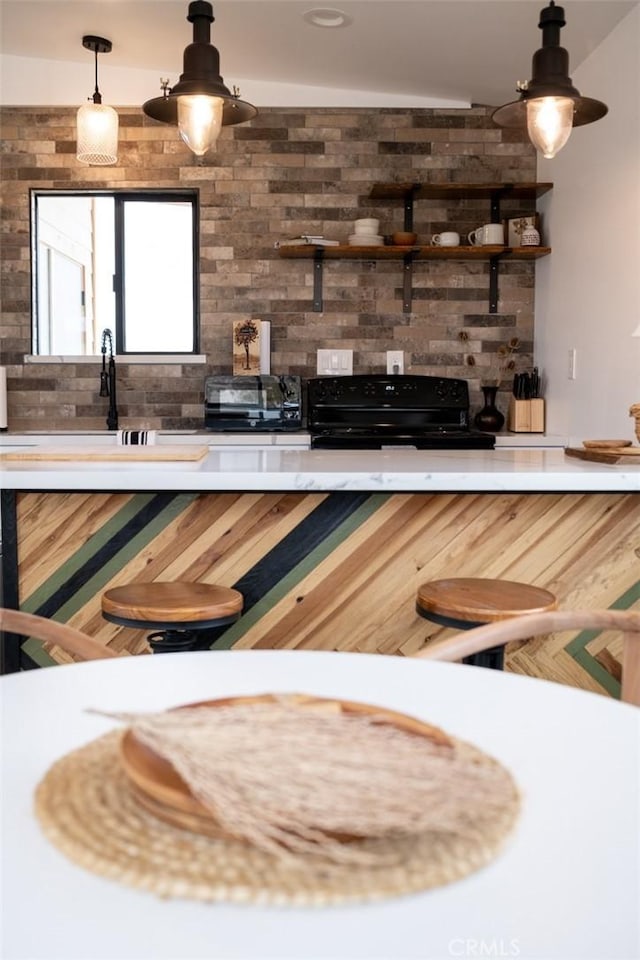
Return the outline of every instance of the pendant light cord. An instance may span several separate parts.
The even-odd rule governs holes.
[[[94,50],[95,62],[95,88],[93,98],[93,104],[101,104],[102,100],[101,95],[98,88],[98,51],[97,46]]]

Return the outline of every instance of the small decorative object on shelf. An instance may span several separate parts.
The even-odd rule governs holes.
[[[521,246],[539,246],[541,241],[539,230],[532,226],[524,229],[521,235]]]
[[[533,214],[510,219],[504,221],[506,241],[509,247],[518,247],[530,245],[540,245],[540,219],[538,213]],[[532,228],[538,233],[538,238],[535,244],[531,243],[527,244],[523,242],[524,233]]]
[[[484,405],[480,411],[475,415],[474,422],[475,427],[480,430],[485,432],[496,433],[500,431],[504,425],[505,418],[496,405],[496,396],[498,387],[494,385],[483,385],[481,388],[484,399]]]
[[[300,236],[284,240],[276,241],[274,245],[276,249],[288,246],[340,246],[339,241],[327,239],[320,235],[300,235]]]

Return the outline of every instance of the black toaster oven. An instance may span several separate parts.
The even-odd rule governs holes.
[[[297,376],[257,375],[238,376],[224,375],[212,375],[205,379],[204,417],[205,429],[222,432],[298,430],[302,428],[302,393],[301,378]]]

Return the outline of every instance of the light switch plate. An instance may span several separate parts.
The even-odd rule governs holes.
[[[351,375],[353,371],[353,350],[338,350],[322,349],[317,351],[317,371],[318,375],[331,375],[336,376],[347,375]]]

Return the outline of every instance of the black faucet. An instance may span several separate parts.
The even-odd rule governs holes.
[[[106,422],[108,430],[118,430],[118,413],[116,403],[116,372],[112,332],[109,328],[105,328],[102,333],[102,369],[100,377],[100,389],[99,396],[104,397],[109,397],[109,408]],[[108,341],[110,354],[107,368],[106,359],[107,343]]]

